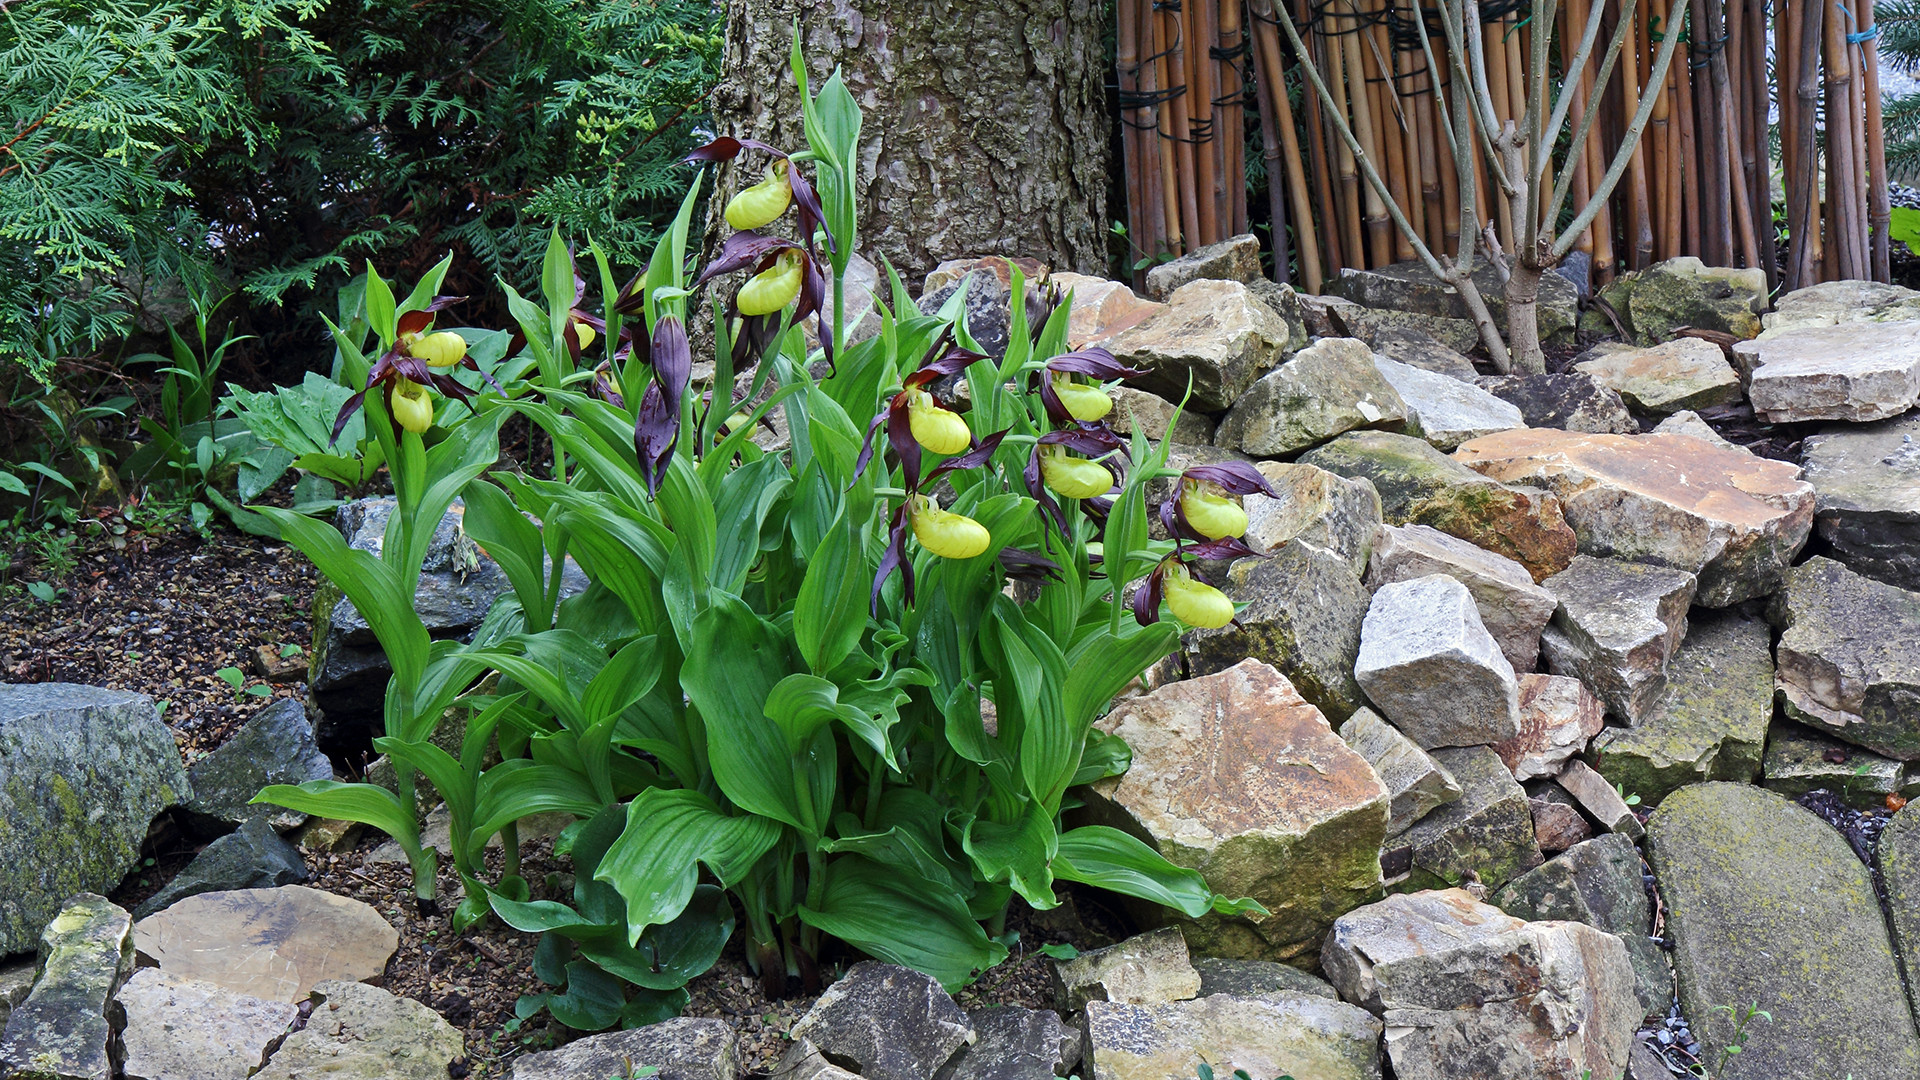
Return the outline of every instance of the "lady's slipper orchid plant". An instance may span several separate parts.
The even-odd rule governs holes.
[[[1199,628],[1219,628],[1233,621],[1234,609],[1229,597],[1199,576],[1191,562],[1225,560],[1258,555],[1242,539],[1249,521],[1239,497],[1256,493],[1278,498],[1277,493],[1255,467],[1242,461],[1191,467],[1182,473],[1177,494],[1160,504],[1160,520],[1174,539],[1175,551],[1157,565],[1132,599],[1133,613],[1142,626],[1156,622],[1163,598],[1168,611],[1181,621]]]
[[[361,407],[367,393],[379,389],[396,428],[420,434],[431,428],[433,417],[431,390],[467,403],[475,393],[452,377],[449,370],[459,366],[478,372],[482,370],[467,356],[464,339],[450,331],[432,332],[436,313],[465,298],[445,296],[435,298],[425,309],[407,312],[398,318],[396,342],[372,364],[365,386],[345,401],[336,417],[331,438],[337,440],[355,411]]]
[[[1073,376],[1089,376],[1101,382],[1140,377],[1148,373],[1144,370],[1131,368],[1119,362],[1110,351],[1098,346],[1064,354],[1048,361],[1041,372],[1036,373],[1041,398],[1049,417],[1057,423],[1094,423],[1102,420],[1112,412],[1113,400],[1101,385],[1078,382]]]
[[[888,441],[902,465],[910,491],[920,488],[921,450],[949,457],[977,445],[964,418],[928,389],[931,384],[962,371],[985,356],[951,344],[953,331],[950,325],[939,334],[924,356],[920,367],[902,379],[902,389],[892,396],[886,408],[872,418],[855,468],[858,476],[872,457],[874,433],[885,424]]]

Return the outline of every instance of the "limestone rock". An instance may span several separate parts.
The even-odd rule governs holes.
[[[1224,280],[1250,284],[1262,277],[1259,240],[1252,233],[1244,233],[1214,244],[1203,246],[1171,261],[1154,266],[1147,273],[1146,294],[1153,300],[1165,300],[1179,287],[1196,280]]]
[[[1626,946],[1634,972],[1636,992],[1646,1015],[1665,1014],[1672,996],[1672,975],[1664,953],[1651,941],[1652,911],[1642,879],[1640,854],[1630,839],[1616,833],[1581,843],[1506,885],[1492,900],[1504,912],[1529,921],[1560,920],[1580,922],[1618,936]]]
[[[1530,672],[1538,665],[1540,633],[1558,605],[1551,593],[1535,584],[1526,568],[1513,560],[1424,525],[1384,526],[1378,531],[1365,583],[1374,590],[1391,583],[1438,573],[1458,579],[1471,594],[1482,621],[1515,672]]]
[[[299,850],[278,835],[264,817],[250,819],[236,831],[213,841],[161,890],[136,909],[135,917],[143,918],[186,897],[211,892],[241,889],[261,889],[306,882],[309,873]]]
[[[1312,341],[1307,329],[1303,298],[1291,285],[1274,282],[1264,277],[1256,276],[1248,285],[1250,293],[1279,317],[1286,328],[1287,337],[1282,346],[1281,356],[1290,356],[1307,346]]]
[[[1443,375],[1477,385],[1478,373],[1471,360],[1459,350],[1421,330],[1397,330],[1372,336],[1369,342],[1378,355],[1410,367]]]
[[[111,1080],[114,1068],[109,1055],[111,998],[133,967],[129,914],[97,894],[81,893],[70,898],[46,927],[40,939],[39,978],[24,1001],[12,1009],[0,1038],[0,1072],[13,1080]]]
[[[645,1027],[590,1036],[550,1051],[527,1054],[515,1059],[511,1080],[576,1080],[619,1076],[629,1060],[636,1066],[657,1067],[656,1080],[733,1080],[741,1074],[736,1034],[725,1021],[713,1018],[680,1017]]]
[[[299,1002],[322,981],[358,982],[382,974],[398,943],[398,934],[369,904],[302,886],[287,887],[204,893],[186,898],[136,924],[133,933],[137,952],[169,973],[218,985],[230,991],[272,1001]]]
[[[1911,989],[1913,976],[1920,971],[1920,826],[1920,807],[1911,803],[1895,814],[1882,830],[1875,851],[1875,865],[1879,870],[1896,953]]]
[[[1868,422],[1892,418],[1910,410],[1920,398],[1920,318],[1886,323],[1853,323],[1793,330],[1735,346],[1736,361],[1751,373],[1747,390],[1756,415],[1771,423],[1831,420]]]
[[[1920,590],[1920,413],[1874,425],[1832,425],[1805,439],[1802,448],[1806,477],[1816,491],[1816,527],[1837,556],[1857,572],[1908,590]]]
[[[1766,308],[1769,291],[1764,271],[1708,266],[1694,256],[1679,256],[1621,276],[1599,295],[1614,308],[1638,343],[1646,346],[1667,341],[1678,327],[1686,327],[1723,332],[1745,340],[1761,332],[1760,312]]]
[[[1332,553],[1345,561],[1356,576],[1365,571],[1382,521],[1381,500],[1368,481],[1346,478],[1309,465],[1267,461],[1256,466],[1280,497],[1274,499],[1257,493],[1243,497],[1249,523],[1244,539],[1258,551],[1269,552],[1295,539]]]
[[[1341,475],[1369,480],[1380,494],[1385,521],[1393,525],[1424,524],[1521,563],[1537,581],[1564,569],[1576,550],[1576,538],[1562,514],[1558,498],[1509,486],[1477,473],[1418,439],[1384,432],[1351,432],[1303,455],[1302,461]]]
[[[232,738],[195,763],[188,773],[194,797],[186,808],[204,826],[223,831],[256,817],[267,818],[276,829],[295,829],[305,821],[306,815],[275,806],[248,804],[267,784],[298,784],[310,780],[331,780],[334,775],[331,761],[318,749],[304,705],[298,699],[281,699],[257,711]]]
[[[1216,433],[1216,444],[1258,457],[1278,456],[1310,447],[1348,431],[1361,428],[1402,426],[1407,417],[1406,404],[1374,365],[1372,350],[1356,339],[1335,338],[1318,340],[1258,380],[1234,401]]]
[[[831,1058],[848,1062],[867,1080],[922,1080],[933,1075],[959,1047],[974,1038],[974,1030],[967,1016],[934,978],[906,968],[870,961],[853,965],[842,978],[828,987],[805,1016],[788,1032],[793,1039],[808,1039]]]
[[[42,929],[76,892],[112,890],[137,863],[151,822],[158,813],[189,799],[189,783],[172,735],[145,695],[74,684],[0,684],[0,957],[35,948]]]
[[[1505,1080],[1579,1080],[1584,1075],[1615,1078],[1624,1073],[1633,1036],[1642,1014],[1625,945],[1616,936],[1577,922],[1522,922],[1458,889],[1395,896],[1343,916],[1328,937],[1321,961],[1343,997],[1381,1016],[1390,1034],[1386,1044],[1396,1078],[1407,1080],[1497,1076]]]
[[[925,277],[918,307],[922,314],[936,314],[964,287],[963,316],[968,332],[988,355],[996,359],[1004,358],[1011,327],[1011,290],[1013,271],[1017,267],[1030,285],[1047,275],[1048,267],[1032,259],[990,255],[979,257],[944,261]]]
[[[1363,708],[1356,711],[1340,728],[1340,736],[1373,767],[1390,796],[1387,836],[1395,836],[1434,809],[1460,798],[1461,788],[1451,775],[1413,741],[1370,709]]]
[[[1378,371],[1400,396],[1407,409],[1407,434],[1417,436],[1446,452],[1464,442],[1483,435],[1525,426],[1520,409],[1456,377],[1419,369],[1377,354],[1373,360]]]
[[[1455,457],[1496,480],[1545,488],[1555,494],[1584,554],[1653,563],[1686,571],[1699,577],[1697,603],[1719,608],[1773,592],[1811,531],[1815,492],[1791,464],[1768,460],[1677,435],[1613,436],[1523,429],[1489,436],[1464,444]]]
[[[1237,1069],[1262,1078],[1295,1075],[1323,1080],[1379,1080],[1379,1046],[1382,1024],[1362,1009],[1314,995],[1275,995],[1254,1000],[1219,994],[1192,1001],[1146,1006],[1095,1002],[1088,1006],[1085,1025],[1092,1080],[1163,1080],[1197,1075],[1198,1065],[1209,1063],[1218,1077],[1231,1077]]]
[[[260,1080],[306,1080],[319,1076],[349,1080],[442,1080],[449,1076],[449,1064],[466,1056],[462,1034],[425,1005],[358,982],[324,981],[313,987],[314,1008],[304,1028],[287,1036],[256,1077]]]
[[[1073,304],[1069,319],[1067,339],[1070,348],[1079,349],[1097,343],[1142,323],[1167,310],[1167,305],[1140,298],[1125,283],[1061,271],[1053,274],[1050,280],[1064,292],[1073,293]]]
[[[792,1042],[776,1066],[774,1072],[785,1080],[859,1080],[858,1075],[831,1062],[808,1039],[800,1038]]]
[[[1355,677],[1371,701],[1395,726],[1423,748],[1477,745],[1503,741],[1519,733],[1517,684],[1512,668],[1482,624],[1472,597],[1462,583],[1441,573],[1382,586],[1374,595],[1363,625]]]
[[[244,1080],[262,1065],[269,1051],[285,1035],[298,1014],[297,1006],[234,994],[215,985],[177,977],[150,967],[135,972],[117,996],[127,1018],[121,1038],[125,1053],[125,1080]]]
[[[950,1062],[936,1074],[936,1080],[1048,1080],[1071,1073],[1083,1055],[1083,1031],[1063,1025],[1060,1016],[1050,1010],[1004,1006],[976,1010],[968,1014],[977,1039],[961,1048]]]
[[[1232,566],[1223,585],[1230,598],[1248,605],[1238,618],[1238,625],[1188,632],[1182,644],[1191,675],[1206,675],[1225,670],[1250,657],[1278,668],[1305,699],[1331,718],[1343,719],[1364,703],[1353,673],[1360,646],[1361,628],[1372,597],[1343,559],[1300,538],[1281,545],[1266,559],[1242,559]]]
[[[1741,381],[1718,345],[1698,338],[1679,338],[1647,348],[1623,351],[1574,365],[1574,370],[1594,377],[1598,382],[1618,392],[1628,405],[1645,412],[1667,414],[1682,410],[1704,408],[1741,399]]]
[[[1608,727],[1593,740],[1594,767],[1605,779],[1653,806],[1679,787],[1706,780],[1754,781],[1758,775],[1773,704],[1774,677],[1771,632],[1765,623],[1734,612],[1695,614],[1680,647],[1669,662],[1667,690],[1656,706],[1634,728]]]
[[[1721,1074],[1722,1080],[1752,1080],[1782,1076],[1883,1077],[1920,1075],[1920,1044],[1907,1003],[1897,989],[1900,976],[1870,873],[1839,833],[1813,814],[1777,795],[1751,786],[1716,782],[1690,786],[1668,796],[1650,824],[1648,854],[1659,882],[1682,1007],[1704,1046],[1728,1044],[1733,1022],[1715,1004],[1759,1002],[1771,1015]]]
[[[1348,267],[1325,285],[1327,292],[1373,308],[1384,308],[1466,320],[1473,318],[1465,303],[1453,287],[1435,278],[1423,263],[1410,260],[1366,271]],[[1570,339],[1576,326],[1578,295],[1573,283],[1556,274],[1543,275],[1537,299],[1538,327],[1542,343],[1552,347]],[[1496,325],[1506,326],[1506,306],[1503,288],[1495,268],[1479,259],[1472,277]]]
[[[1622,794],[1584,761],[1577,758],[1566,763],[1554,780],[1573,797],[1583,811],[1603,829],[1611,833],[1622,833],[1636,838],[1643,834],[1643,827]]]
[[[1476,880],[1490,890],[1540,863],[1541,857],[1533,831],[1531,807],[1526,793],[1492,750],[1484,746],[1434,750],[1433,758],[1454,777],[1462,790],[1462,797],[1430,813],[1391,841],[1381,859],[1397,891],[1443,888]]]
[[[1311,952],[1335,916],[1380,894],[1379,854],[1388,816],[1388,793],[1365,760],[1336,736],[1319,710],[1305,702],[1283,674],[1250,658],[1223,672],[1165,686],[1150,694],[1121,702],[1096,726],[1126,739],[1133,750],[1133,766],[1125,775],[1096,782],[1087,791],[1093,816],[1145,839],[1173,863],[1199,871],[1216,892],[1235,897],[1250,896],[1268,908],[1269,916],[1206,916],[1199,920],[1176,919],[1194,948],[1212,956],[1289,961]]]
[[[1838,280],[1823,282],[1786,293],[1775,300],[1773,311],[1762,316],[1764,337],[1794,329],[1873,319],[1884,309],[1894,308],[1920,297],[1920,292],[1896,285],[1860,280]]]
[[[1110,388],[1109,392],[1115,407],[1108,417],[1109,426],[1117,433],[1127,437],[1136,432],[1156,443],[1171,440],[1177,443],[1210,444],[1214,436],[1215,424],[1206,414],[1188,410],[1175,417],[1177,405],[1148,392],[1121,385]]]
[[[1517,779],[1522,782],[1556,775],[1567,760],[1584,751],[1588,743],[1604,728],[1604,710],[1578,679],[1542,674],[1518,675],[1520,734],[1493,747]]]
[[[1600,384],[1591,375],[1570,371],[1551,374],[1484,376],[1475,380],[1480,387],[1519,408],[1527,426],[1593,433],[1634,434],[1640,429],[1617,392]]]
[[[1860,576],[1828,558],[1816,556],[1789,572],[1786,588],[1772,602],[1768,617],[1782,633],[1778,643],[1776,685],[1789,716],[1849,742],[1899,760],[1920,760],[1920,648],[1920,595]]]
[[[1904,775],[1902,763],[1840,741],[1787,720],[1776,720],[1770,729],[1762,769],[1765,787],[1791,799],[1811,791],[1823,788],[1857,809],[1869,810],[1884,807],[1886,796],[1901,791]]]
[[[1054,998],[1061,1013],[1079,1013],[1089,1001],[1109,1001],[1136,1004],[1150,1004],[1191,999],[1201,992],[1201,979],[1190,959],[1186,941],[1178,927],[1163,927],[1105,948],[1084,952],[1071,959],[1052,962]]]
[[[1530,796],[1529,804],[1532,815],[1536,842],[1544,855],[1555,855],[1593,837],[1593,828],[1579,810],[1571,805]]]
[[[1550,672],[1579,678],[1614,713],[1631,725],[1646,717],[1665,691],[1668,662],[1685,634],[1687,611],[1696,591],[1693,574],[1648,564],[1613,561],[1581,555],[1564,571],[1545,582],[1560,603],[1542,638],[1543,654]]]
[[[1207,411],[1224,410],[1233,404],[1252,384],[1275,365],[1290,336],[1286,323],[1239,282],[1201,280],[1179,287],[1168,299],[1168,310],[1104,342],[1122,363],[1150,371],[1137,382],[1138,387],[1174,401],[1186,396],[1189,375],[1193,381],[1190,407]]]
[[[1651,430],[1650,434],[1663,434],[1684,435],[1707,442],[1726,450],[1743,449],[1724,438],[1694,411],[1681,410],[1666,417]]]
[[[1309,995],[1338,1000],[1337,992],[1326,981],[1290,965],[1267,961],[1203,958],[1193,962],[1201,980],[1199,997],[1223,994],[1245,999],[1255,999],[1284,995]]]
[[[0,964],[0,1031],[3,1031],[12,1010],[24,1001],[33,988],[37,972],[37,963],[32,954],[10,963]]]
[[[876,296],[886,296],[890,300],[890,290],[879,268],[856,252],[849,259],[843,283],[846,308],[844,317],[845,341],[849,346],[880,335],[883,328],[882,317],[875,303]],[[834,323],[834,299],[830,288],[822,300],[822,320],[817,324],[811,319],[802,325],[802,332],[809,348],[819,348],[818,326],[831,327]]]

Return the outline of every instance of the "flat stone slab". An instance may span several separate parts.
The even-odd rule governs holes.
[[[1748,1029],[1753,1035],[1720,1075],[1725,1080],[1783,1077],[1888,1077],[1920,1075],[1920,1039],[1900,987],[1894,952],[1869,872],[1841,835],[1818,817],[1776,794],[1750,786],[1717,782],[1689,786],[1669,796],[1651,822],[1647,847],[1664,902],[1682,1008],[1705,1047],[1728,1044],[1733,1023],[1716,1005],[1757,1003],[1773,1020]]]
[[[1560,788],[1568,793],[1583,812],[1604,830],[1611,833],[1623,833],[1636,839],[1644,833],[1642,825],[1623,795],[1583,760],[1575,759],[1566,763],[1555,779]]]
[[[1440,573],[1460,581],[1472,596],[1483,623],[1516,673],[1533,671],[1539,662],[1539,635],[1558,605],[1551,592],[1535,584],[1525,566],[1426,525],[1380,526],[1366,572],[1366,586],[1376,590],[1390,583]]]
[[[1518,676],[1520,733],[1513,738],[1494,745],[1494,749],[1520,782],[1557,775],[1568,759],[1585,751],[1588,742],[1604,728],[1604,709],[1577,679],[1554,675],[1530,674]]]
[[[1190,376],[1193,394],[1188,407],[1215,412],[1230,408],[1253,383],[1277,364],[1291,337],[1287,323],[1239,282],[1198,280],[1179,287],[1167,298],[1168,309],[1103,341],[1122,363],[1149,371],[1134,384],[1171,401],[1185,399]]]
[[[1907,980],[1910,998],[1915,997],[1913,977],[1920,972],[1920,807],[1911,803],[1895,814],[1882,830],[1875,851],[1875,860],[1885,892],[1886,908],[1898,959]]]
[[[1201,978],[1200,997],[1222,994],[1243,998],[1262,998],[1274,995],[1291,995],[1304,994],[1338,1000],[1338,994],[1326,981],[1290,965],[1275,962],[1210,958],[1203,958],[1193,963]]]
[[[79,892],[110,892],[140,861],[142,844],[155,815],[190,798],[189,782],[170,730],[162,723],[150,699],[140,694],[73,684],[0,684],[0,823],[0,950],[0,957],[37,948],[42,928]]]
[[[1199,920],[1173,919],[1195,950],[1207,955],[1287,961],[1312,953],[1336,915],[1381,894],[1379,854],[1388,818],[1388,793],[1366,761],[1335,734],[1320,711],[1305,701],[1281,672],[1250,658],[1223,672],[1179,682],[1119,703],[1096,727],[1124,738],[1134,751],[1131,770],[1088,787],[1089,810],[1096,819],[1144,838],[1173,863],[1199,871],[1215,891],[1235,897],[1252,896],[1270,911],[1266,916],[1210,914]]]
[[[359,982],[323,981],[313,988],[314,1007],[305,1027],[287,1037],[256,1076],[261,1080],[309,1080],[321,1076],[343,1080],[440,1080],[449,1076],[449,1065],[466,1057],[462,1034],[426,1005]]]
[[[1378,1080],[1381,1022],[1364,1010],[1319,996],[1271,994],[1254,1000],[1221,994],[1190,1001],[1148,1006],[1096,1002],[1089,1004],[1084,1022],[1092,1080],[1159,1080],[1196,1075],[1201,1063],[1211,1064],[1217,1077],[1231,1077],[1237,1069],[1262,1078],[1292,1075],[1328,1080]]]
[[[1693,574],[1648,564],[1616,561],[1581,555],[1564,571],[1545,582],[1560,603],[1541,639],[1548,671],[1578,678],[1616,715],[1632,725],[1646,716],[1665,692],[1668,662],[1686,633],[1688,609],[1696,591]]]
[[[1838,558],[1859,573],[1910,590],[1920,590],[1920,413],[1869,425],[1833,425],[1803,440],[1802,451],[1806,478],[1814,487],[1816,495],[1816,528]]]
[[[1634,973],[1636,993],[1646,1016],[1666,1013],[1673,991],[1672,974],[1664,952],[1652,941],[1652,910],[1642,878],[1640,853],[1632,841],[1621,834],[1608,834],[1573,846],[1559,856],[1512,881],[1495,895],[1492,902],[1509,914],[1528,920],[1567,920],[1580,922],[1618,936],[1624,942]]]
[[[1479,436],[1524,426],[1524,419],[1519,408],[1455,376],[1424,370],[1375,353],[1374,366],[1400,396],[1407,409],[1407,434],[1422,438],[1443,451],[1450,451],[1461,443]]]
[[[1064,292],[1071,291],[1074,297],[1067,333],[1069,349],[1079,349],[1098,343],[1140,324],[1168,309],[1167,305],[1139,297],[1124,283],[1063,271],[1055,271],[1051,278]]]
[[[1520,409],[1527,427],[1560,429],[1579,432],[1626,434],[1638,433],[1640,428],[1618,393],[1584,373],[1569,371],[1549,374],[1482,376],[1476,379],[1477,385]]]
[[[266,816],[250,819],[235,831],[213,841],[157,893],[135,909],[136,918],[143,918],[167,907],[185,897],[207,892],[267,888],[307,882],[308,870],[300,851],[273,830]]]
[[[1920,759],[1920,647],[1920,595],[1858,575],[1834,561],[1818,555],[1792,570],[1785,589],[1770,604],[1769,619],[1781,633],[1776,652],[1776,686],[1788,716],[1885,756],[1907,761]]]
[[[1363,708],[1354,713],[1340,728],[1340,736],[1369,762],[1390,794],[1390,812],[1387,836],[1397,835],[1434,809],[1460,798],[1462,791],[1456,780],[1425,751],[1371,709]]]
[[[1407,418],[1407,406],[1390,382],[1375,368],[1372,350],[1357,338],[1328,338],[1317,340],[1253,384],[1223,417],[1215,436],[1217,445],[1256,456],[1272,457],[1308,448],[1352,429],[1402,426]]]
[[[1181,286],[1196,280],[1226,280],[1250,283],[1262,277],[1259,240],[1253,234],[1247,233],[1196,249],[1180,257],[1153,267],[1148,271],[1146,282],[1147,295],[1154,300],[1163,300]]]
[[[1607,727],[1592,742],[1595,769],[1610,782],[1641,798],[1646,805],[1657,805],[1668,793],[1692,783],[1713,780],[1753,782],[1758,776],[1774,702],[1774,675],[1771,630],[1763,621],[1732,612],[1694,613],[1685,637],[1668,664],[1667,689],[1659,701],[1635,727]]]
[[[266,817],[277,830],[289,830],[299,827],[308,815],[278,807],[249,803],[268,784],[296,785],[311,780],[328,780],[334,777],[331,761],[319,750],[303,703],[296,699],[281,699],[255,712],[232,738],[195,763],[189,772],[193,796],[186,809],[216,831],[237,827],[252,817]]]
[[[1861,280],[1848,279],[1817,283],[1782,295],[1775,300],[1773,311],[1763,315],[1764,337],[1803,327],[1820,326],[1877,318],[1884,312],[1920,297],[1920,292],[1897,285]]]
[[[735,1032],[725,1021],[714,1018],[680,1017],[645,1027],[589,1036],[553,1050],[523,1055],[515,1059],[510,1080],[579,1080],[583,1078],[618,1077],[628,1063],[657,1067],[656,1080],[735,1080],[740,1074],[740,1060]]]
[[[114,1072],[108,1046],[112,1035],[109,1001],[133,967],[129,914],[99,895],[82,893],[70,899],[46,927],[41,937],[39,978],[24,1001],[12,1009],[0,1038],[0,1072],[13,1080],[110,1080]]]
[[[263,1065],[268,1051],[285,1035],[299,1013],[295,1004],[262,1000],[233,993],[215,985],[170,975],[154,967],[137,970],[116,997],[126,1014],[126,1026],[121,1036],[126,1055],[125,1080],[244,1080]]]
[[[810,1041],[832,1060],[849,1063],[867,1080],[921,1080],[932,1075],[962,1046],[976,1037],[968,1017],[934,978],[911,969],[867,960],[852,967],[826,990],[789,1033],[793,1039]]]
[[[1651,434],[1667,434],[1686,435],[1728,450],[1743,449],[1721,436],[1697,413],[1690,410],[1681,410],[1666,417],[1651,430]]]
[[[168,973],[217,985],[232,992],[274,1001],[299,1002],[323,981],[359,982],[382,974],[398,943],[398,933],[369,904],[302,886],[202,893],[136,923],[132,934],[137,951]]]
[[[1390,887],[1401,892],[1450,887],[1477,881],[1491,890],[1540,863],[1542,858],[1533,830],[1533,815],[1528,795],[1488,746],[1433,750],[1433,758],[1458,782],[1462,797],[1429,813],[1405,832],[1392,839],[1381,857],[1383,870],[1395,879]]]
[[[1273,549],[1267,559],[1240,559],[1229,570],[1222,585],[1233,601],[1246,604],[1235,623],[1218,629],[1189,631],[1182,640],[1188,669],[1192,675],[1216,674],[1252,657],[1271,665],[1285,675],[1302,697],[1332,719],[1343,720],[1366,701],[1353,674],[1361,643],[1361,629],[1372,597],[1345,559],[1298,537]]]
[[[1736,360],[1751,373],[1747,392],[1756,414],[1771,423],[1835,420],[1866,423],[1904,414],[1920,400],[1920,318],[1892,322],[1854,322],[1793,330],[1735,345]]]
[[[1511,487],[1482,475],[1418,439],[1386,432],[1351,432],[1303,455],[1300,460],[1345,476],[1368,479],[1380,494],[1385,522],[1395,525],[1423,524],[1519,562],[1538,581],[1565,568],[1578,543],[1555,496]]]
[[[1791,799],[1817,789],[1824,789],[1858,810],[1884,809],[1888,795],[1901,792],[1905,775],[1902,763],[1838,740],[1788,720],[1776,719],[1770,730],[1762,769],[1764,787]]]
[[[1534,485],[1554,492],[1584,554],[1658,564],[1689,572],[1699,577],[1697,604],[1719,608],[1773,592],[1812,530],[1815,491],[1792,464],[1764,459],[1679,435],[1614,436],[1528,429],[1492,435],[1464,444],[1454,456],[1466,465],[1502,482]]]
[[[1083,1057],[1083,1032],[1078,1026],[1070,1028],[1051,1009],[1029,1009],[1010,1005],[974,1010],[967,1015],[976,1035],[974,1042],[962,1047],[936,1075],[934,1080],[1046,1080],[1071,1072]]]
[[[1132,1004],[1148,1004],[1191,999],[1201,992],[1201,978],[1192,963],[1184,935],[1175,927],[1162,927],[1102,949],[1092,950],[1066,960],[1055,960],[1052,966],[1054,998],[1061,1013],[1079,1013],[1089,1001],[1108,1001]]]
[[[1458,290],[1435,277],[1421,261],[1410,260],[1366,270],[1347,267],[1326,283],[1325,292],[1371,308],[1388,309],[1465,320],[1473,318]],[[1571,335],[1577,322],[1578,291],[1572,282],[1559,274],[1546,274],[1541,277],[1537,302],[1539,336],[1544,344],[1554,344]],[[1487,262],[1476,260],[1473,279],[1496,325],[1506,326],[1506,307],[1504,291],[1497,270]]]
[[[1739,400],[1742,395],[1740,378],[1718,345],[1698,338],[1680,338],[1647,348],[1624,350],[1574,365],[1574,370],[1588,375],[1620,394],[1626,403],[1645,412],[1664,414],[1685,410],[1705,408]]]
[[[1543,855],[1552,856],[1594,837],[1594,830],[1577,808],[1569,804],[1547,800],[1529,795],[1536,841]]]
[[[1375,593],[1363,626],[1355,677],[1369,698],[1395,726],[1423,748],[1480,745],[1513,738],[1519,731],[1517,684],[1512,668],[1482,624],[1472,596],[1459,581],[1442,573],[1384,585]]]
[[[1310,465],[1264,461],[1255,466],[1278,495],[1277,499],[1256,493],[1244,497],[1243,504],[1249,520],[1244,540],[1258,551],[1269,552],[1296,538],[1340,557],[1356,576],[1365,573],[1382,520],[1381,500],[1369,481],[1344,477]]]

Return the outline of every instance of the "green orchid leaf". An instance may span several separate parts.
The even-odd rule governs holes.
[[[1194,919],[1213,911],[1225,914],[1266,914],[1266,909],[1253,899],[1231,899],[1214,894],[1197,871],[1176,867],[1136,837],[1105,826],[1084,826],[1061,834],[1052,867],[1055,879],[1087,884],[1166,905]]]
[[[826,865],[826,883],[817,906],[802,904],[797,911],[802,922],[841,939],[878,958],[930,974],[951,991],[966,985],[976,972],[996,965],[1008,955],[1004,945],[989,938],[970,914],[962,898],[927,881],[859,856],[845,855]]]
[[[626,900],[626,922],[630,940],[635,942],[650,927],[675,921],[694,897],[699,865],[704,864],[725,887],[743,880],[754,863],[778,842],[782,831],[776,822],[754,815],[727,815],[699,792],[655,788],[642,792],[628,804],[625,828],[600,861],[593,877],[614,887]]]

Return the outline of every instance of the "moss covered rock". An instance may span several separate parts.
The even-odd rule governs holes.
[[[1681,256],[1623,275],[1601,291],[1599,298],[1612,306],[1636,341],[1647,346],[1667,341],[1678,327],[1688,327],[1725,332],[1742,339],[1755,337],[1762,329],[1760,312],[1766,307],[1769,291],[1764,271],[1707,266],[1695,256]]]
[[[1337,723],[1344,720],[1365,703],[1354,674],[1363,623],[1372,597],[1348,564],[1338,556],[1299,539],[1282,544],[1266,559],[1245,558],[1231,566],[1224,584],[1229,597],[1246,605],[1235,623],[1218,629],[1190,631],[1183,646],[1190,672],[1198,676],[1223,671],[1250,657],[1270,665],[1285,675],[1304,698]]]
[[[1534,836],[1532,811],[1527,794],[1495,752],[1487,746],[1432,750],[1432,758],[1452,775],[1463,792],[1460,798],[1426,815],[1393,841],[1383,860],[1390,874],[1402,873],[1392,887],[1397,891],[1444,889],[1475,880],[1493,889],[1540,864],[1542,857]]]

